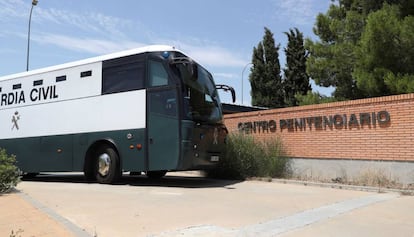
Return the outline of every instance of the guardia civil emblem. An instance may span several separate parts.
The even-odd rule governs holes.
[[[20,120],[20,116],[17,110],[12,117],[12,126],[11,130],[15,130],[13,129],[19,130],[19,126],[18,121]]]

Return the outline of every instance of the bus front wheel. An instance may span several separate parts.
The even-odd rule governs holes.
[[[121,176],[120,164],[120,160],[118,155],[116,151],[111,147],[106,145],[103,145],[96,150],[95,157],[95,172],[96,180],[100,183],[108,184],[111,183],[115,183]]]

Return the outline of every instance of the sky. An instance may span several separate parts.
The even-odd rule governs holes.
[[[226,84],[235,88],[237,100],[235,104],[251,105],[249,76],[253,49],[263,38],[265,26],[273,32],[275,40],[281,47],[279,58],[281,67],[285,67],[285,58],[283,49],[287,44],[287,36],[283,34],[296,26],[303,33],[305,38],[319,39],[312,32],[318,13],[326,13],[332,0],[204,0],[154,0],[148,1],[126,0],[115,1],[105,0],[74,0],[70,1],[38,0],[38,5],[33,8],[31,23],[29,68],[31,70],[83,59],[133,48],[154,44],[172,45],[194,59],[212,73],[216,84]],[[25,71],[26,67],[28,28],[30,11],[32,0],[0,0],[0,77]],[[313,90],[329,96],[334,89],[317,87],[313,82]],[[222,103],[231,103],[230,93],[220,92]]]

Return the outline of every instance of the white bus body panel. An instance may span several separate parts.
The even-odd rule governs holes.
[[[130,129],[145,128],[146,110],[146,94],[144,90],[91,97],[36,105],[2,110],[0,112],[0,129],[1,131],[0,138],[5,139],[46,136],[85,133]],[[13,117],[18,111],[19,120],[17,121],[19,129],[14,126]]]
[[[146,114],[146,91],[142,90],[105,95],[101,95],[102,81],[102,61],[53,71],[30,74],[20,78],[0,80],[0,139],[8,139],[84,133],[130,129],[145,128]],[[91,76],[81,77],[81,72],[87,72],[91,71]],[[57,82],[57,77],[66,76],[65,80]],[[34,81],[42,81],[42,85],[34,85]],[[19,85],[20,89],[13,89],[13,85]]]
[[[102,62],[96,62],[98,63],[93,63],[65,69],[29,75],[24,77],[0,81],[0,87],[2,88],[0,95],[11,93],[16,94],[17,92],[19,98],[22,91],[23,92],[25,101],[15,101],[14,103],[8,104],[4,104],[4,98],[0,97],[0,110],[5,109],[24,106],[68,100],[101,95],[102,73]],[[49,87],[54,87],[54,91],[58,98],[50,98],[50,94],[47,99],[39,98],[40,88],[46,89]],[[80,77],[80,72],[91,71],[92,75],[88,77]],[[56,78],[61,76],[66,76],[66,80],[58,82],[56,82]],[[42,80],[44,85],[36,86],[32,84],[38,80]],[[21,84],[21,89],[13,90],[13,85],[17,84]],[[16,97],[16,100],[21,99]],[[32,92],[34,90],[38,90],[36,91]]]

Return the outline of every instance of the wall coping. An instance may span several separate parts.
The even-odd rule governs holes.
[[[414,100],[414,92],[409,94],[404,94],[387,96],[370,98],[354,100],[326,103],[310,105],[289,107],[285,108],[280,108],[265,110],[249,112],[244,112],[232,114],[228,114],[224,116],[225,120],[227,118],[229,119],[243,117],[248,117],[272,114],[278,113],[295,112],[300,112],[308,110],[312,110],[329,108],[340,107],[352,106],[366,104],[375,104],[395,101]]]

